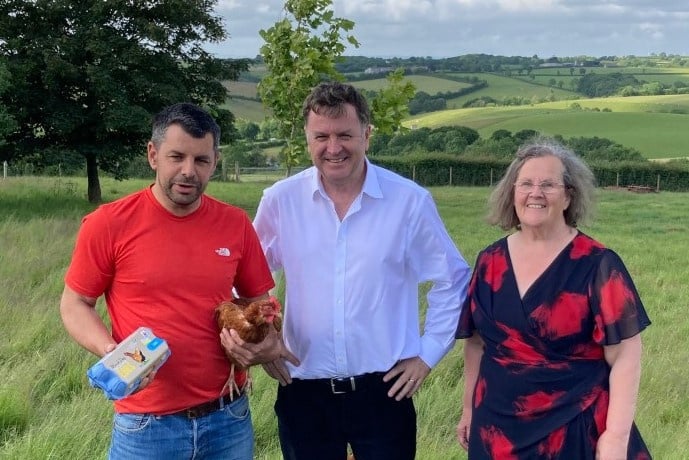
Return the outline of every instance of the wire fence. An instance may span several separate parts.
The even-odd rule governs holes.
[[[465,166],[423,165],[406,163],[404,164],[384,164],[383,166],[423,186],[493,186],[499,181],[504,171],[504,166],[475,168]],[[689,175],[674,170],[666,171],[652,171],[621,167],[617,172],[609,168],[603,169],[592,167],[598,186],[610,188],[624,188],[636,192],[689,191]],[[274,166],[268,167],[243,167],[236,162],[233,168],[220,168],[211,179],[218,181],[274,183],[279,180],[302,171],[310,165],[300,165],[288,169]],[[66,176],[86,176],[83,171],[77,174],[63,174],[63,169],[59,165],[48,171],[41,171],[38,175],[35,168],[30,163],[23,163],[16,168],[5,160],[2,165],[2,178],[17,176],[31,176],[35,175],[59,177]],[[148,169],[146,177],[153,177],[153,172]]]

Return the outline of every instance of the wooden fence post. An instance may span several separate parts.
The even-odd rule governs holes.
[[[220,177],[221,181],[225,182],[228,180],[227,175],[227,165],[228,161],[227,159],[223,157],[221,164]]]
[[[657,177],[657,181],[656,192],[659,192],[660,190],[660,174],[658,174]]]
[[[415,183],[416,180],[416,164],[412,165],[412,179]]]
[[[453,171],[452,166],[450,166],[449,171],[449,185],[452,186],[452,173]]]

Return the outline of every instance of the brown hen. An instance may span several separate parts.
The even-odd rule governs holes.
[[[243,341],[251,343],[259,343],[263,341],[273,327],[279,332],[282,326],[281,306],[277,298],[271,296],[266,299],[257,300],[252,302],[246,299],[240,298],[222,302],[216,307],[215,312],[217,323],[220,330],[224,328],[228,330],[234,329]],[[242,367],[230,357],[230,375],[221,392],[229,385],[231,398],[236,393],[240,393],[234,378],[235,368]],[[251,388],[251,378],[247,368],[247,378],[243,388]]]

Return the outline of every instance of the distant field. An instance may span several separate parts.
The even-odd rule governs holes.
[[[417,75],[405,76],[405,80],[411,82],[415,85],[417,92],[422,91],[432,95],[443,92],[456,91],[471,86],[471,84],[450,80],[440,77]],[[384,77],[370,80],[352,82],[352,84],[358,88],[371,91],[377,91],[388,86],[388,81]]]
[[[236,118],[256,122],[254,123],[259,123],[265,119],[266,115],[266,110],[260,102],[243,99],[231,99],[222,107],[229,110],[234,114]]]
[[[641,68],[607,67],[591,67],[586,69],[585,74],[601,74],[620,73],[633,75],[637,80],[645,82],[651,82],[656,81],[664,84],[671,85],[676,82],[689,83],[689,68]],[[581,77],[579,70],[581,68],[573,68],[573,72],[570,76],[570,68],[538,68],[532,70],[531,74],[536,82],[543,84],[547,84],[553,78],[557,81],[562,80],[564,88],[568,88],[572,79]],[[524,74],[521,76],[514,75],[514,76],[528,81],[532,78]]]
[[[412,82],[418,91],[423,91],[431,95],[434,95],[440,92],[456,91],[471,86],[470,84],[446,79],[441,77],[423,76],[416,75],[406,77],[406,79]],[[256,122],[261,122],[264,118],[264,111],[260,103],[255,103],[252,101],[234,99],[229,102],[229,107],[236,117]],[[243,81],[237,82],[225,82],[225,86],[229,89],[231,97],[233,94],[247,97],[257,97],[256,83]],[[371,91],[377,91],[387,86],[389,82],[384,78],[378,78],[376,79],[353,82],[353,85],[361,89]]]
[[[625,146],[636,148],[647,158],[661,158],[684,157],[689,156],[689,115],[668,113],[674,111],[689,111],[689,95],[655,96],[622,98],[582,99],[539,104],[533,106],[511,107],[492,107],[442,111],[415,117],[407,123],[420,127],[435,127],[447,125],[464,125],[478,130],[482,137],[489,137],[495,130],[505,129],[515,132],[522,129],[534,129],[546,134],[560,134],[566,137],[603,137],[611,139]],[[569,107],[576,102],[583,108],[609,108],[612,112],[574,110]]]
[[[675,67],[584,67],[586,73],[596,73],[600,74],[615,73],[632,74],[638,77],[645,75],[654,77],[660,75],[670,75],[674,74],[681,75],[689,75],[689,68]],[[533,68],[532,74],[556,76],[558,72],[562,75],[569,75],[570,67],[561,67],[557,68]],[[575,67],[573,72],[574,76],[581,75],[579,71],[580,67]]]
[[[488,87],[461,97],[449,100],[447,106],[449,110],[417,115],[404,122],[409,126],[422,126],[464,125],[478,130],[482,137],[489,137],[496,129],[506,129],[514,132],[524,129],[534,129],[547,134],[560,134],[566,137],[580,136],[589,137],[595,136],[609,138],[625,146],[636,148],[649,159],[685,157],[689,156],[689,95],[619,97],[588,99],[568,89],[571,79],[581,77],[578,67],[570,77],[569,68],[549,69],[532,70],[536,84],[528,77],[511,77],[482,73],[451,73],[447,75],[477,78],[488,82]],[[634,74],[637,79],[671,84],[677,81],[689,81],[689,68],[597,68],[587,68],[586,72],[606,73],[619,72]],[[432,94],[440,92],[456,91],[470,85],[437,76],[413,75],[406,78],[416,86],[417,90]],[[231,98],[226,106],[239,118],[259,123],[265,119],[265,110],[259,102]],[[482,96],[491,97],[499,101],[518,96],[534,102],[530,105],[460,109],[465,102]],[[256,82],[241,81],[226,83],[231,95],[256,97]],[[352,83],[359,88],[376,91],[388,85],[385,77]],[[563,89],[547,86],[548,80],[563,81]],[[264,74],[265,68],[252,69],[251,77]],[[574,102],[584,110],[572,110]],[[538,103],[546,98],[555,102]]]
[[[483,73],[451,73],[450,75],[466,77],[475,77],[488,82],[488,87],[461,97],[448,100],[447,107],[451,109],[461,108],[465,102],[483,96],[489,96],[499,101],[509,97],[520,96],[528,99],[541,100],[551,97],[557,100],[564,100],[582,97],[578,94],[565,89],[558,89],[532,83],[518,79]],[[445,78],[420,75],[413,75],[405,77],[416,86],[417,91],[423,91],[431,95],[443,92],[457,91],[472,85],[451,80]],[[264,116],[261,104],[248,101],[232,100],[230,104],[230,109],[239,118],[257,122],[263,120]],[[256,83],[241,81],[239,82],[225,82],[226,87],[230,90],[230,95],[234,94],[246,97],[256,97]],[[370,91],[377,91],[387,86],[387,81],[384,77],[370,80],[352,82],[355,87]]]
[[[570,107],[572,103],[577,103],[584,108],[595,108],[602,109],[607,108],[615,112],[631,112],[680,113],[685,114],[689,113],[689,95],[683,94],[681,95],[655,96],[610,97],[606,98],[584,99],[546,103],[539,105],[542,107],[560,108],[561,109]]]
[[[519,96],[528,99],[542,100],[551,96],[556,100],[579,98],[579,94],[565,89],[553,88],[535,84],[515,78],[491,74],[479,73],[473,74],[457,73],[452,75],[470,77],[475,76],[480,79],[488,81],[488,87],[480,90],[448,101],[447,108],[461,108],[467,101],[484,96],[489,96],[496,100],[500,101],[506,98]]]
[[[258,98],[257,84],[253,82],[241,81],[228,81],[223,83],[230,93],[230,98],[234,95],[253,98]]]
[[[568,90],[572,90],[572,81],[581,76],[575,73],[572,77],[568,74],[570,73],[558,75],[543,74],[534,72],[531,74],[534,78],[532,80],[530,76],[513,76],[514,78],[518,78],[525,81],[537,83],[541,85],[549,85],[551,79],[555,79],[556,85],[560,82],[562,82],[562,89]]]
[[[238,96],[246,98],[258,98],[257,85],[255,82],[243,81],[227,81],[222,84],[228,89],[230,97],[223,108],[229,109],[238,119],[242,119],[259,123],[265,119],[266,111],[261,103],[257,101],[244,99],[235,98],[232,96]]]

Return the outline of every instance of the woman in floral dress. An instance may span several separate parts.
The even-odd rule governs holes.
[[[639,334],[650,322],[631,278],[619,256],[576,228],[590,213],[594,188],[592,173],[574,153],[550,140],[539,139],[519,149],[513,162],[491,196],[490,222],[513,232],[484,249],[478,256],[469,292],[458,326],[457,337],[466,339],[464,346],[465,391],[461,418],[457,428],[458,441],[468,452],[470,460],[555,459],[587,460],[652,459],[633,421],[640,377],[641,340]]]

